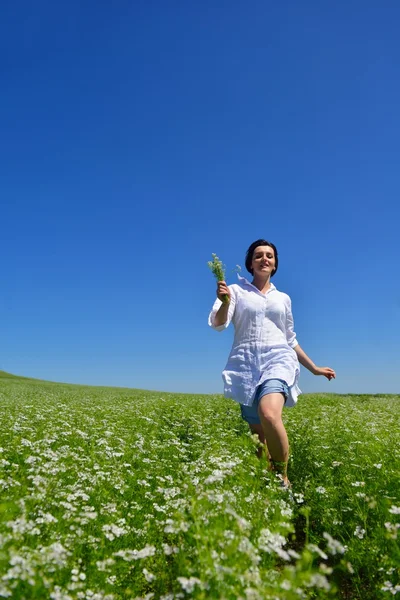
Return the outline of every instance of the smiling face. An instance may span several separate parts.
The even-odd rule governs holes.
[[[254,277],[260,278],[266,280],[268,276],[272,277],[276,272],[278,268],[278,253],[277,249],[273,243],[265,239],[261,238],[252,243],[247,250],[245,258],[245,264],[247,271],[251,273]],[[261,268],[259,268],[258,264],[261,264]]]
[[[276,259],[274,249],[270,246],[264,245],[262,246],[258,246],[254,249],[251,263],[251,267],[254,277],[258,277],[262,276],[264,278],[268,276],[272,276],[276,269]]]

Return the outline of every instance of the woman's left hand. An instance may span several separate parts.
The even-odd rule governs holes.
[[[329,380],[336,378],[336,374],[334,370],[328,367],[316,367],[315,372],[314,370],[314,375],[322,375],[326,377]]]

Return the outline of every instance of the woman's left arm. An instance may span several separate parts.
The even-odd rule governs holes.
[[[293,349],[294,349],[298,357],[299,362],[312,373],[315,375],[321,375],[325,376],[329,380],[333,379],[337,376],[334,370],[328,367],[320,367],[316,366],[312,360],[308,356],[304,351],[298,343]]]
[[[328,367],[317,367],[304,351],[298,343],[296,337],[294,330],[294,324],[290,297],[286,295],[286,337],[289,345],[297,354],[300,364],[302,365],[315,375],[322,375],[326,377],[330,380],[335,378],[336,374],[334,370]]]

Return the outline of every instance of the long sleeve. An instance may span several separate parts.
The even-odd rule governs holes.
[[[211,311],[208,318],[208,325],[217,331],[222,331],[228,327],[232,319],[234,314],[236,301],[235,294],[231,286],[228,286],[231,293],[231,299],[228,311],[228,315],[226,323],[220,326],[214,326],[214,320],[215,316],[219,309],[222,303],[218,298],[215,301]]]
[[[294,331],[294,322],[293,318],[291,305],[291,301],[289,296],[287,296],[286,311],[286,336],[288,344],[292,349],[299,344],[296,338],[296,334]]]

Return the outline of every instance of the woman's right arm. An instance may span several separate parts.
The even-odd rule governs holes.
[[[219,327],[224,326],[228,318],[229,307],[231,300],[231,293],[228,287],[224,281],[217,282],[217,297],[222,303],[220,307],[214,317],[214,326]]]
[[[209,325],[220,332],[228,326],[234,314],[235,302],[235,296],[224,281],[222,281],[217,283],[217,299],[209,316]]]

